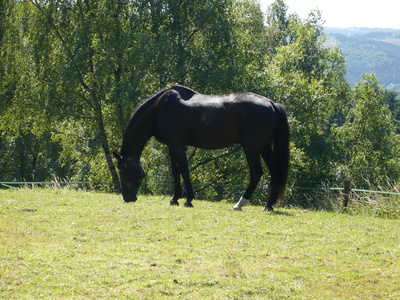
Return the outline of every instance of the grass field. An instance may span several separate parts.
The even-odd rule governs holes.
[[[278,209],[275,213],[262,212],[260,207],[246,207],[242,212],[232,211],[232,203],[195,201],[193,209],[167,206],[169,199],[161,197],[141,197],[135,204],[124,204],[118,195],[64,190],[22,189],[18,190],[0,190],[0,299],[284,299],[400,299],[400,226],[397,220],[293,209]]]

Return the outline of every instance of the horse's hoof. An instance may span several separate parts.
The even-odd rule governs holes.
[[[248,206],[250,201],[248,199],[241,197],[239,201],[237,203],[233,208],[235,210],[242,211],[242,207],[247,206]]]
[[[273,211],[273,207],[271,206],[265,206],[263,210],[264,211]]]
[[[193,204],[189,202],[185,202],[184,204],[184,208],[185,207],[193,208],[195,206],[191,205]]]
[[[179,206],[179,202],[175,200],[171,200],[170,203],[171,206]]]

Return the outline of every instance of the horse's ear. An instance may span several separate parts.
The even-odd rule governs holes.
[[[121,159],[122,161],[122,156],[118,153],[116,152],[112,152],[112,153],[116,159],[120,161]]]

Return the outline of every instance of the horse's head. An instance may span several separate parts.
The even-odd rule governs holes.
[[[137,193],[141,183],[144,177],[145,177],[145,173],[139,162],[138,162],[131,158],[127,158],[123,157],[118,153],[113,152],[113,156],[118,159],[118,167],[120,176],[121,186],[123,198],[125,202],[133,202],[137,200]]]

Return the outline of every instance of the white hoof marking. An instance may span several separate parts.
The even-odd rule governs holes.
[[[242,209],[242,207],[249,205],[249,200],[242,197],[241,197],[237,204],[232,208],[235,210],[241,211]]]

